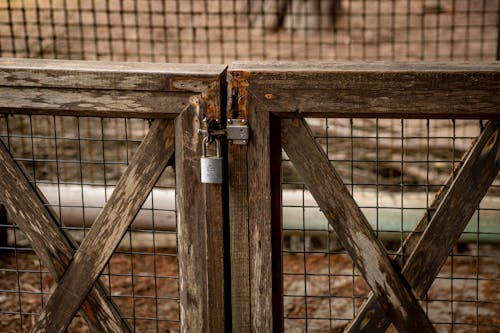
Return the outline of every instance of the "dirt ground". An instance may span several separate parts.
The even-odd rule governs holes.
[[[346,254],[324,254],[320,253],[298,254],[284,253],[284,311],[286,332],[341,332],[367,296],[369,289]],[[500,283],[499,279],[500,255],[500,245],[480,245],[480,251],[489,255],[477,258],[477,246],[467,245],[458,250],[450,257],[428,293],[427,298],[421,302],[429,317],[439,332],[498,332],[500,307]],[[179,321],[177,263],[174,249],[144,249],[139,253],[116,253],[101,277],[101,281],[110,291],[112,300],[117,304],[136,332],[179,332]],[[0,255],[1,268],[0,276],[0,332],[27,332],[32,326],[43,302],[48,299],[53,281],[40,265],[33,252],[19,252]],[[78,316],[74,320],[68,332],[89,332],[83,318]],[[24,313],[22,318],[17,314],[7,314],[20,311]],[[397,332],[392,328],[388,332]]]
[[[136,332],[179,332],[178,275],[177,259],[174,249],[142,249],[134,254],[124,252],[115,254],[101,276],[100,280],[110,293],[112,301],[118,306],[124,316]],[[41,309],[42,304],[47,301],[54,282],[48,273],[40,265],[39,261],[34,253],[30,251],[18,251],[0,255],[0,332],[28,332],[36,319],[36,315]],[[78,333],[88,332],[87,326],[82,318],[78,315],[73,321],[68,331]],[[17,314],[9,314],[9,312],[23,312],[22,318]]]
[[[353,318],[369,292],[369,288],[352,264],[347,255],[331,255],[312,253],[310,254],[290,254],[284,256],[284,311],[286,332],[342,332],[349,320]],[[492,256],[477,258],[477,247],[473,245],[466,245],[449,258],[429,291],[425,300],[421,303],[431,321],[439,332],[498,332],[500,305],[499,258],[500,246],[480,245],[480,251],[487,251]],[[392,326],[387,332],[397,332]]]

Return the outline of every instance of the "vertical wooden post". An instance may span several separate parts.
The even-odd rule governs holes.
[[[197,132],[199,125],[199,117],[194,108],[188,108],[175,119],[175,149],[176,171],[176,184],[177,192],[176,199],[178,214],[178,253],[179,269],[181,332],[207,332],[207,316],[208,305],[206,270],[206,242],[205,238],[206,230],[205,201],[204,185],[200,183],[200,172],[199,159],[201,155],[200,143],[202,138]]]
[[[200,164],[202,135],[198,133],[203,115],[199,113],[199,109],[190,107],[177,117],[175,127],[175,142],[178,224],[178,239],[181,316],[181,332],[225,332],[225,303],[224,244],[224,189],[222,184],[201,184],[200,179]],[[220,112],[220,101],[211,100],[211,104]],[[220,97],[218,85],[216,96]]]
[[[251,323],[252,331],[259,332],[271,332],[273,327],[272,294],[272,220],[270,158],[270,113],[257,113],[250,97],[247,105],[249,113],[249,125],[252,131],[252,136],[248,146],[248,194],[249,210],[248,214],[249,222],[250,276],[250,291]]]
[[[273,317],[273,332],[283,332],[284,328],[283,309],[283,291],[282,256],[282,233],[281,178],[281,121],[271,113],[270,118],[270,146],[271,206],[271,231],[272,253],[272,295]]]
[[[229,80],[232,103],[227,117],[248,119],[251,135],[247,146],[229,145],[229,177],[231,241],[231,274],[232,326],[234,332],[278,332],[283,330],[282,315],[281,242],[281,229],[280,168],[281,154],[279,120],[267,112],[257,112],[257,105],[248,93],[247,72],[229,69]]]

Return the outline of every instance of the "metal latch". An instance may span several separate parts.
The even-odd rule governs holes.
[[[228,119],[226,129],[227,139],[234,144],[244,145],[248,143],[249,137],[249,130],[248,123],[246,119]]]

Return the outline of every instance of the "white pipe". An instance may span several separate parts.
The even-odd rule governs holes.
[[[382,238],[399,240],[401,231],[407,233],[413,230],[414,226],[421,218],[425,212],[426,205],[432,202],[434,193],[416,192],[401,193],[393,192],[377,192],[373,189],[354,187],[353,196],[373,228],[378,231]],[[64,225],[71,227],[90,227],[106,201],[113,191],[114,186],[40,184],[39,187],[56,213],[61,214]],[[285,235],[302,234],[304,229],[307,234],[321,234],[328,230],[332,230],[323,214],[318,207],[309,191],[290,189],[284,189],[282,193],[283,215],[283,231]],[[151,230],[154,222],[154,229],[161,231],[176,231],[175,202],[175,189],[155,188],[149,196],[132,225],[133,230]],[[483,210],[480,215],[479,240],[500,242],[500,214],[498,210]],[[476,241],[477,223],[477,214],[475,214],[461,239],[463,241]],[[485,197],[481,204],[481,208],[499,209],[500,205],[500,197],[490,196]]]
[[[60,217],[65,226],[72,227],[90,227],[102,208],[114,190],[114,186],[75,185],[39,184],[39,188],[42,192],[53,209]],[[151,230],[154,222],[154,229],[162,231],[176,231],[175,201],[175,189],[163,189],[155,188],[148,196],[131,227],[134,230],[144,229]]]

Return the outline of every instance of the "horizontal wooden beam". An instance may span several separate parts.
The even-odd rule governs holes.
[[[269,63],[235,62],[228,69],[232,78],[245,79],[249,86],[248,91],[257,101],[260,111],[273,112],[283,117],[354,117],[419,118],[467,118],[500,119],[500,93],[500,62],[478,63],[322,63],[316,62],[300,63]]]
[[[175,92],[128,91],[122,90],[100,90],[78,89],[44,88],[6,87],[0,86],[0,112],[14,114],[45,114],[63,116],[127,117],[150,118],[175,118],[189,103],[189,97],[192,94]]]
[[[0,59],[0,86],[88,89],[159,91],[172,91],[203,92],[211,82],[218,81],[223,74],[226,66],[224,65],[184,64],[160,63],[110,62],[100,61],[49,60],[31,59],[5,59]]]

